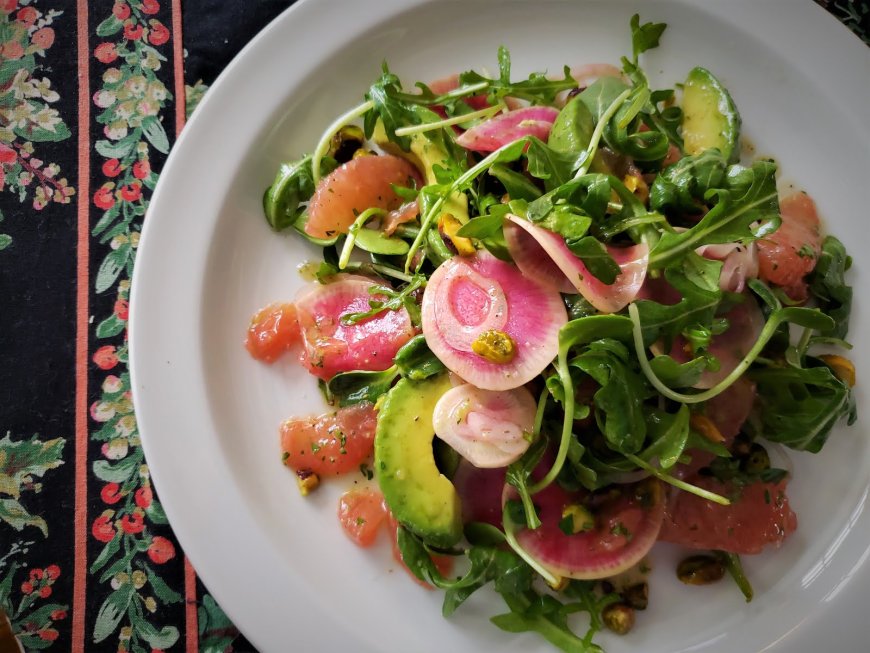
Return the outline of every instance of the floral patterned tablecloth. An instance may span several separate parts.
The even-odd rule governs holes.
[[[253,35],[289,4],[292,0],[0,0],[0,604],[25,650],[77,651],[253,651],[206,590],[176,542],[151,481],[139,440],[130,389],[126,337],[130,280],[143,218],[165,158],[184,122],[217,74]],[[870,2],[818,1],[870,44]]]

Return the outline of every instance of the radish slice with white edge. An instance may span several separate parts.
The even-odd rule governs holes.
[[[722,290],[734,292],[741,292],[745,289],[747,280],[758,277],[759,267],[758,248],[754,241],[746,245],[735,243],[718,244],[701,246],[695,250],[698,254],[708,259],[723,261],[723,265],[719,280],[719,285]]]
[[[570,250],[561,236],[517,216],[508,214],[504,228],[506,240],[511,255],[524,274],[563,292],[577,291],[598,310],[604,313],[616,313],[635,299],[646,277],[649,249],[645,243],[627,247],[606,246],[607,251],[621,269],[613,284],[605,284],[590,273],[584,263]],[[541,262],[545,258],[551,259],[559,271],[557,276],[555,269]],[[525,238],[512,231],[523,229],[532,239]]]
[[[605,63],[592,63],[570,68],[570,73],[572,77],[577,83],[580,88],[586,87],[603,77],[614,77],[620,79],[624,79],[623,73],[621,69],[611,64]]]
[[[556,576],[585,580],[608,578],[627,570],[640,562],[656,542],[664,520],[665,506],[664,490],[660,481],[651,477],[634,484],[610,486],[591,496],[586,491],[568,492],[557,483],[553,483],[533,497],[541,525],[535,529],[521,528],[516,535],[517,542],[536,562]],[[515,489],[507,484],[502,499],[518,500]]]
[[[541,246],[529,230],[524,229],[510,223],[505,223],[504,230],[505,241],[512,258],[516,264],[525,275],[553,287],[563,294],[576,294],[576,289],[553,259],[544,252]],[[507,217],[512,220],[512,216]]]
[[[453,388],[443,395],[437,403],[434,411],[433,422],[435,434],[473,465],[480,468],[495,468],[507,466],[521,457],[529,447],[536,414],[536,403],[530,392],[523,387],[505,391],[495,391],[483,390],[468,383]]]
[[[492,152],[508,144],[526,136],[534,136],[546,142],[553,124],[559,112],[556,108],[544,106],[531,106],[503,113],[474,126],[456,138],[456,143],[467,149],[479,152]]]
[[[525,277],[516,267],[480,250],[474,257],[454,257],[438,267],[429,280],[422,301],[422,326],[424,335],[431,350],[447,368],[472,385],[489,390],[507,390],[521,386],[539,375],[558,353],[558,331],[567,321],[567,313],[559,293],[536,280]],[[500,362],[474,351],[475,342],[484,342],[493,334],[512,348],[512,357]]]

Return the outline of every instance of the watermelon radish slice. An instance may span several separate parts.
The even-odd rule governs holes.
[[[606,63],[592,63],[570,68],[570,73],[573,79],[578,82],[578,87],[582,88],[590,85],[602,77],[608,77],[623,78],[622,70],[614,65]]]
[[[570,493],[553,483],[533,497],[542,526],[532,530],[525,528],[518,531],[516,537],[520,546],[543,567],[557,576],[586,580],[605,578],[621,573],[638,563],[649,551],[657,539],[662,525],[665,511],[664,491],[660,481],[654,478],[648,478],[637,483],[611,486],[591,496],[586,492]],[[594,527],[569,535],[560,527],[565,509],[573,505],[584,505],[594,517]],[[506,486],[506,495],[513,490]]]
[[[355,275],[336,275],[331,283],[324,285],[317,284],[303,290],[296,300],[295,305],[304,348],[301,361],[313,375],[326,380],[331,379],[336,373],[355,370],[382,371],[392,366],[396,351],[416,334],[406,309],[387,310],[356,324],[342,325],[341,318],[348,314],[370,311],[369,300],[383,298],[369,290],[380,285],[371,279]]]
[[[492,152],[506,145],[526,136],[534,136],[546,142],[553,124],[559,112],[554,107],[540,106],[530,106],[500,114],[481,123],[476,125],[457,137],[456,142],[464,148],[479,152]]]
[[[433,417],[434,433],[474,466],[484,468],[504,467],[520,458],[530,446],[530,436],[533,431],[536,412],[536,403],[530,392],[523,387],[505,391],[495,391],[483,390],[468,383],[452,388],[442,396],[436,405]]]
[[[720,274],[719,285],[722,290],[734,292],[741,292],[745,289],[747,279],[758,278],[759,270],[758,248],[756,242],[746,245],[734,243],[707,245],[695,249],[696,253],[709,259],[723,261],[723,266]]]
[[[566,310],[558,292],[535,280],[526,278],[516,267],[480,250],[474,257],[454,257],[437,268],[428,282],[422,301],[422,329],[429,347],[448,369],[469,383],[485,390],[509,390],[525,384],[540,374],[558,353],[558,331],[567,321]],[[516,352],[510,362],[493,362],[473,351],[472,345],[484,334],[493,330],[511,337]]]
[[[563,292],[578,292],[598,310],[604,313],[615,313],[621,310],[635,298],[644,282],[648,265],[648,246],[644,244],[623,248],[607,246],[608,252],[620,267],[621,271],[612,285],[605,284],[592,275],[580,259],[571,252],[561,236],[517,216],[508,214],[504,229],[506,241],[512,257],[524,274]]]

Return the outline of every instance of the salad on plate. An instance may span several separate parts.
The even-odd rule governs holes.
[[[648,552],[660,540],[694,550],[675,570],[685,584],[704,584],[731,575],[748,602],[754,594],[739,557],[780,547],[799,525],[788,499],[789,450],[817,453],[837,423],[855,421],[855,369],[846,354],[852,291],[845,278],[851,262],[841,241],[823,232],[814,201],[804,192],[778,190],[776,162],[750,159],[736,102],[712,71],[695,66],[675,89],[653,90],[639,62],[644,51],[657,47],[667,25],[631,19],[632,55],[616,65],[591,64],[514,80],[508,50],[498,51],[498,75],[469,71],[406,89],[386,65],[359,105],[338,116],[307,155],[282,165],[264,198],[265,218],[276,231],[287,230],[310,241],[321,257],[299,267],[311,283],[290,302],[270,304],[253,316],[245,343],[253,358],[269,363],[291,351],[319,382],[327,406],[317,415],[292,417],[279,426],[282,461],[295,472],[303,496],[329,477],[354,478],[337,509],[342,529],[358,546],[371,546],[386,529],[395,555],[418,583],[444,590],[443,615],[450,616],[473,592],[490,583],[506,605],[491,621],[507,632],[535,632],[563,651],[601,651],[593,639],[603,627],[624,635],[648,603]]]

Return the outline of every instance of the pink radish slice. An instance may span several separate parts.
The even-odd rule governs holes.
[[[520,458],[530,445],[529,437],[534,428],[536,403],[530,392],[523,387],[505,391],[482,390],[468,383],[453,388],[443,395],[436,405],[433,417],[433,424],[436,435],[448,444],[474,466],[484,468],[504,467]]]
[[[571,76],[581,88],[588,86],[602,77],[611,77],[622,78],[622,70],[614,65],[605,63],[592,63],[570,68],[570,72]]]
[[[713,337],[708,352],[719,360],[720,368],[716,371],[705,371],[694,387],[702,389],[712,388],[731,372],[757,341],[764,326],[764,318],[754,298],[749,295],[744,295],[744,301],[733,308],[724,317],[729,321],[729,327],[724,333]],[[682,336],[678,336],[673,343],[670,354],[679,363],[687,362],[691,358],[687,350],[687,343]]]
[[[649,551],[658,537],[664,517],[664,491],[658,479],[649,478],[637,483],[611,486],[588,502],[586,492],[569,493],[554,483],[532,497],[542,524],[535,530],[523,529],[516,534],[521,547],[543,566],[556,575],[577,579],[597,579],[611,577],[637,564]],[[586,505],[594,517],[594,527],[590,530],[568,535],[559,527],[565,508],[577,504]],[[506,486],[505,495],[515,496],[513,489]]]
[[[564,294],[574,294],[577,290],[553,259],[541,251],[542,247],[530,231],[510,222],[504,225],[504,235],[508,249],[513,260],[523,273],[530,278],[537,279]],[[509,215],[510,220],[514,219]]]
[[[724,261],[719,281],[720,289],[735,292],[741,292],[745,289],[747,279],[758,278],[759,270],[758,250],[755,241],[747,245],[736,243],[720,244],[703,246],[695,250],[698,254],[708,259]]]
[[[537,281],[524,277],[518,269],[481,250],[473,258],[454,257],[437,268],[428,282],[422,301],[422,328],[430,349],[449,369],[467,382],[486,390],[507,390],[521,386],[540,374],[558,353],[558,331],[567,321],[567,313],[559,294]],[[473,352],[470,344],[482,334],[491,330],[503,331],[514,341],[516,354],[509,363],[495,363]]]
[[[422,178],[416,168],[403,158],[390,155],[357,157],[342,165],[320,181],[309,204],[308,211],[309,216],[304,228],[306,233],[315,238],[327,239],[346,232],[361,212],[373,207],[388,210],[398,208],[402,201],[391,186],[422,186]]]
[[[490,152],[526,136],[535,136],[546,142],[553,123],[558,115],[558,110],[552,107],[540,106],[530,106],[500,114],[473,127],[457,137],[456,142],[464,148],[479,152]]]
[[[520,268],[525,274],[564,292],[566,287],[562,278],[568,280],[570,290],[576,290],[598,310],[604,313],[614,313],[620,311],[637,296],[645,280],[648,263],[648,246],[644,244],[623,248],[607,246],[608,252],[622,270],[612,285],[605,284],[592,275],[583,263],[567,246],[561,236],[533,224],[529,221],[509,214],[505,226],[506,240],[512,255]],[[509,233],[514,229],[523,229],[534,241]],[[550,258],[562,276],[553,276],[556,270],[540,260]]]
[[[367,278],[353,275],[337,275],[334,281],[326,285],[314,285],[302,291],[295,302],[304,348],[301,361],[314,376],[327,380],[340,372],[355,370],[382,371],[392,366],[396,351],[416,334],[405,308],[396,311],[388,310],[356,324],[343,325],[340,319],[346,314],[370,311],[369,301],[379,296],[370,294],[369,289],[379,284]]]
[[[445,94],[459,87],[459,74],[454,74],[433,81],[428,84],[430,90],[437,95]],[[486,94],[470,96],[464,98],[464,102],[472,108],[476,110],[482,109],[490,106]]]

